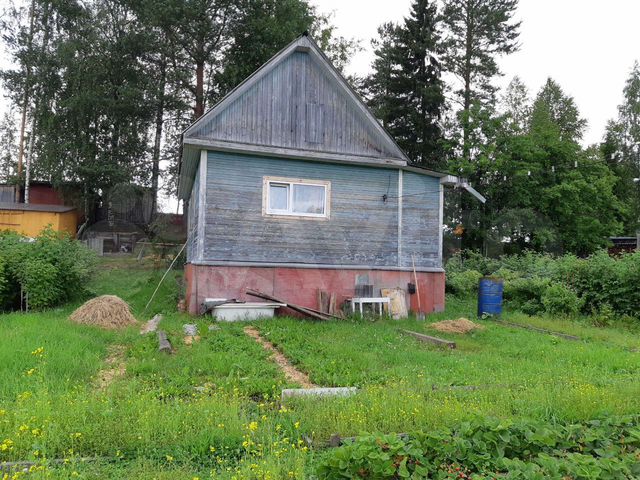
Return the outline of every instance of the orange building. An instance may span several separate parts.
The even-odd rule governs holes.
[[[77,229],[77,217],[76,210],[72,207],[57,205],[28,204],[0,202],[0,230],[10,230],[29,237],[37,237],[49,224],[54,231],[69,233],[71,236],[75,236]]]

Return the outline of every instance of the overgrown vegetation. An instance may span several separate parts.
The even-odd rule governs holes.
[[[444,428],[434,431],[414,434],[401,440],[397,435],[364,436],[326,455],[318,468],[322,479],[364,478],[387,479],[407,478],[456,479],[610,479],[635,479],[640,475],[640,416],[611,418],[574,424],[539,422],[513,422],[496,419],[477,419],[459,424],[453,428]]]
[[[473,315],[474,303],[466,299],[449,298],[446,312],[429,316],[428,321],[356,320],[317,322],[286,318],[255,322],[255,326],[315,383],[324,386],[358,386],[358,394],[349,398],[300,398],[280,403],[280,389],[292,386],[262,348],[242,332],[244,324],[221,324],[219,330],[208,330],[209,318],[196,319],[201,340],[190,347],[183,343],[182,325],[194,318],[175,312],[176,271],[169,275],[149,309],[144,309],[166,266],[117,258],[100,260],[98,275],[87,285],[98,294],[115,294],[126,300],[139,320],[147,320],[156,313],[164,313],[162,324],[176,350],[172,355],[159,354],[155,337],[139,335],[137,327],[115,332],[75,324],[66,319],[78,303],[40,312],[4,314],[0,328],[0,461],[31,460],[37,465],[30,478],[98,478],[177,479],[209,478],[263,480],[326,478],[317,468],[338,452],[326,451],[326,441],[335,433],[348,437],[370,432],[377,438],[394,438],[397,433],[425,432],[410,439],[421,443],[452,428],[461,442],[424,450],[430,455],[456,457],[456,445],[468,453],[457,465],[471,472],[503,442],[512,444],[513,456],[506,449],[504,468],[515,471],[539,466],[545,474],[554,470],[538,461],[546,454],[568,472],[573,460],[589,462],[586,443],[583,458],[570,453],[561,461],[549,454],[552,446],[538,455],[532,448],[562,433],[562,426],[596,419],[613,424],[620,418],[640,411],[639,361],[637,339],[614,327],[596,328],[554,318],[529,317],[517,312],[505,312],[506,320],[543,326],[552,321],[555,329],[580,336],[582,342],[572,342],[479,319],[485,329],[466,335],[436,333],[457,342],[457,350],[442,350],[398,333],[400,327],[433,334],[430,322]],[[597,457],[597,468],[627,468],[627,461],[606,460],[617,442],[609,427],[601,430],[590,427],[584,431],[595,437],[590,445],[602,444],[604,454]],[[115,347],[120,345],[125,371],[104,388],[97,386]],[[517,454],[524,446],[519,425],[530,425],[534,432],[530,454]],[[488,440],[499,424],[498,435],[511,435],[492,443]],[[80,463],[80,457],[100,457],[96,462]],[[63,465],[48,463],[48,459],[68,459]],[[344,460],[349,467],[359,460],[355,457]],[[477,433],[465,435],[470,424]],[[627,442],[636,441],[630,432]]]
[[[33,241],[11,232],[0,232],[0,310],[11,310],[19,308],[40,309],[59,305],[70,300],[85,296],[87,289],[87,282],[95,262],[95,254],[80,243],[66,235],[47,229]]]
[[[544,312],[555,315],[575,315],[580,313],[594,316],[594,321],[606,324],[612,316],[638,318],[640,301],[640,252],[613,257],[604,250],[586,258],[579,258],[573,255],[566,255],[558,257],[530,252],[520,255],[505,256],[495,259],[484,257],[477,253],[469,252],[454,257],[447,262],[447,290],[459,296],[471,295],[477,291],[478,279],[484,275],[494,275],[504,278],[504,294],[507,305],[532,315]]]

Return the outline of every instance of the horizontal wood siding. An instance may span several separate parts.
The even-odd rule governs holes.
[[[440,241],[439,228],[441,228],[439,219],[440,187],[438,178],[405,171],[403,173],[402,232],[401,236],[402,240],[400,266],[407,267],[412,267],[412,255],[414,256],[416,267],[441,267],[440,251],[439,246]]]
[[[225,109],[207,121],[203,121],[195,131],[189,133],[189,138],[224,141],[243,144],[288,148],[318,152],[367,156],[380,158],[397,157],[397,152],[391,152],[379,132],[375,132],[370,120],[350,102],[346,94],[309,53],[295,51]]]
[[[191,262],[195,260],[199,260],[197,254],[198,230],[197,226],[198,222],[199,204],[199,200],[200,196],[199,191],[200,186],[199,177],[199,169],[197,169],[192,187],[191,195],[189,201],[187,217],[188,224],[187,251],[187,262]]]
[[[222,261],[346,265],[397,266],[398,210],[397,188],[398,184],[398,170],[348,165],[343,165],[215,152],[209,152],[207,171],[207,200],[204,254],[203,261]],[[271,176],[331,181],[330,220],[269,217],[262,215],[263,176]],[[382,198],[385,193],[390,197],[385,203]]]

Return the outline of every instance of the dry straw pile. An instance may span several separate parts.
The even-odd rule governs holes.
[[[119,329],[138,323],[130,311],[128,304],[117,296],[109,295],[105,295],[94,298],[88,301],[73,312],[70,317],[71,321],[81,324],[92,325],[107,329]]]
[[[447,320],[431,324],[431,327],[441,332],[451,333],[465,334],[475,330],[481,330],[485,328],[481,325],[477,324],[465,318],[460,318],[456,320]]]

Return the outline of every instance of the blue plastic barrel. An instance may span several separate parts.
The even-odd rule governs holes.
[[[490,277],[485,277],[479,280],[478,305],[478,316],[481,317],[485,314],[489,314],[495,316],[500,316],[502,312],[503,294],[503,280],[498,278]]]

